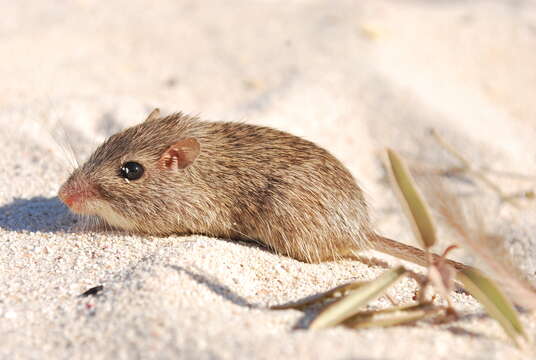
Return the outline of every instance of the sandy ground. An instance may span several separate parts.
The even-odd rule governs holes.
[[[531,175],[536,171],[536,101],[536,6],[531,1],[320,1],[308,0],[194,1],[5,1],[0,2],[0,120],[2,151],[0,167],[0,359],[144,358],[221,359],[247,358],[360,359],[529,359],[531,355],[517,351],[472,298],[458,293],[453,298],[462,320],[442,326],[421,325],[356,331],[339,328],[322,331],[304,331],[315,312],[269,311],[266,306],[294,300],[351,280],[374,278],[385,269],[356,262],[305,264],[266,251],[255,246],[206,237],[158,238],[72,231],[73,219],[55,195],[71,169],[57,142],[69,142],[82,161],[100,141],[120,129],[138,122],[156,105],[166,112],[182,110],[212,120],[239,120],[278,127],[317,142],[342,159],[366,190],[375,224],[382,233],[405,242],[412,242],[411,232],[384,181],[379,155],[384,146],[394,147],[409,158],[431,167],[445,167],[457,163],[431,140],[427,130],[436,128],[475,164]],[[498,203],[496,195],[470,182],[464,186],[482,206],[492,230],[505,236],[518,263],[530,277],[536,272],[536,223],[533,205],[524,202],[522,211]],[[415,289],[413,282],[406,279],[389,292],[397,300],[409,302]],[[509,191],[529,189],[534,182],[495,179]],[[99,297],[77,298],[83,291],[103,283],[104,290]],[[521,316],[531,338],[536,339],[536,321],[528,314]],[[372,305],[388,306],[383,297]]]

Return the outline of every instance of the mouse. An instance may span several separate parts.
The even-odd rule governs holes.
[[[367,203],[362,190],[348,169],[333,155],[313,142],[273,128],[238,122],[204,121],[197,117],[178,112],[164,117],[155,108],[143,122],[112,135],[99,146],[84,164],[75,169],[59,190],[58,197],[75,214],[96,216],[112,227],[135,233],[159,236],[199,234],[220,238],[260,242],[276,253],[310,263],[354,259],[360,251],[372,249],[425,267],[430,259],[425,251],[384,237],[373,231],[369,218]],[[465,265],[448,260],[457,269],[462,269]]]

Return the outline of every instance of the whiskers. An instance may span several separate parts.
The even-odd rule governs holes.
[[[112,230],[112,228],[103,220],[97,216],[76,214],[71,214],[76,218],[75,223],[70,227],[69,231],[80,232],[100,232]]]
[[[65,118],[64,112],[56,106],[51,105],[51,109],[44,110],[39,113],[40,120],[32,120],[30,125],[39,127],[38,135],[41,141],[45,138],[48,143],[52,144],[53,154],[63,162],[67,164],[69,170],[71,171],[80,166],[80,162],[73,147],[72,138],[65,130],[65,125],[62,120]]]
[[[50,137],[52,141],[58,148],[62,158],[66,161],[71,171],[76,169],[76,168],[80,167],[80,162],[67,135],[63,126],[57,126],[53,132],[49,132]]]

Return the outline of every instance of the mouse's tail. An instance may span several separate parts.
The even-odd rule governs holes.
[[[412,246],[395,241],[377,234],[372,234],[373,238],[370,242],[372,249],[392,256],[404,260],[426,267],[428,264],[428,256],[425,251]],[[459,271],[468,268],[468,266],[458,262],[446,258],[446,263],[452,266]],[[439,255],[431,253],[431,259],[434,261],[440,258]]]

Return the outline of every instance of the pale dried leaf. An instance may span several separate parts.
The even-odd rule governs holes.
[[[330,290],[325,292],[313,295],[291,303],[279,305],[271,306],[270,309],[275,310],[279,310],[296,309],[300,310],[306,307],[319,303],[335,299],[346,295],[368,283],[369,282],[365,282],[359,281],[341,285]]]
[[[311,324],[309,328],[323,328],[340,324],[341,322],[358,313],[361,307],[380,296],[391,286],[403,276],[407,271],[401,266],[388,270],[375,280],[369,282],[345,297],[328,306],[322,311],[318,315]]]
[[[379,327],[385,327],[394,326],[412,323],[425,318],[433,316],[445,310],[444,308],[435,306],[431,302],[403,307],[386,309],[389,311],[379,311],[361,312],[344,321],[344,326],[356,329],[362,328]]]
[[[495,283],[481,272],[475,269],[465,269],[457,274],[457,278],[464,286],[466,290],[482,304],[490,316],[499,322],[507,334],[514,342],[518,347],[520,344],[518,338],[521,336],[527,339],[526,334],[520,321],[517,313],[512,304]]]
[[[413,178],[407,166],[397,153],[390,149],[387,149],[388,167],[392,184],[398,197],[412,226],[415,236],[424,248],[428,249],[436,243],[436,229],[429,209],[422,195],[417,187]]]

